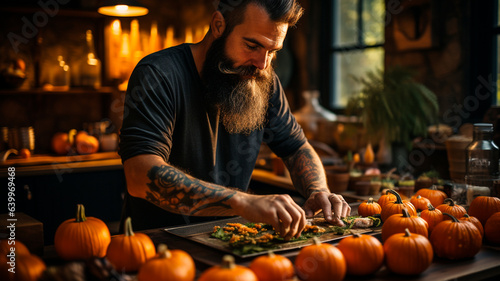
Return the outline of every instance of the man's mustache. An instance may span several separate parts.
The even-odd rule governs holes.
[[[218,62],[218,68],[221,73],[225,74],[243,76],[251,76],[257,78],[265,76],[265,71],[263,71],[252,65],[250,66],[246,66],[232,67],[227,65],[222,62]]]

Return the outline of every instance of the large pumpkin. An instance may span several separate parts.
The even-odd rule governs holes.
[[[479,251],[482,244],[482,240],[478,239],[481,235],[478,229],[470,222],[463,220],[461,221],[449,214],[443,212],[443,215],[449,216],[452,220],[444,220],[435,227],[430,237],[430,240],[434,249],[436,256],[453,260],[458,259],[474,257]]]
[[[456,218],[460,218],[464,216],[467,212],[464,207],[461,206],[456,204],[455,203],[451,198],[446,198],[442,204],[436,207],[438,209],[443,213],[447,213],[455,217]],[[445,215],[444,220],[451,220],[451,218]]]
[[[250,263],[249,267],[257,276],[259,281],[272,281],[289,280],[295,276],[295,271],[292,262],[287,258],[283,256],[274,254],[271,250],[267,255],[263,255],[256,258]]]
[[[160,244],[158,248],[158,254],[144,263],[140,268],[137,277],[139,281],[168,281],[172,280],[179,281],[192,281],[195,277],[195,265],[191,256],[183,250],[169,250],[165,244]]]
[[[297,274],[300,280],[309,281],[340,281],[345,277],[346,271],[346,262],[341,251],[331,244],[322,243],[314,236],[314,244],[304,247],[301,250],[295,259],[295,265]]]
[[[376,202],[374,202],[373,198],[369,198],[369,200],[362,203],[358,206],[358,214],[363,217],[372,216],[380,213],[382,209],[380,205]]]
[[[16,255],[15,260],[15,265],[14,267],[15,273],[13,273],[8,270],[13,268],[8,262],[10,262],[10,257],[8,260],[7,256],[0,256],[0,280],[5,281],[35,281],[39,279],[45,270],[46,266],[42,259],[35,255],[29,254],[23,254],[21,255]]]
[[[436,225],[440,223],[444,219],[443,216],[442,212],[438,209],[434,208],[430,202],[428,205],[428,209],[422,211],[420,215],[421,218],[425,220],[428,224],[428,230],[429,234],[432,233],[432,232]]]
[[[430,203],[429,199],[420,196],[420,195],[416,195],[411,197],[410,202],[411,203],[414,205],[418,213],[424,210],[427,210],[428,206]]]
[[[382,266],[384,259],[384,252],[382,244],[374,237],[370,235],[356,234],[344,238],[338,243],[337,247],[342,253],[345,259],[347,268],[347,274],[354,275],[366,275],[374,273]]]
[[[383,207],[382,205],[381,219],[384,223],[391,215],[397,214],[401,214],[403,208],[407,208],[408,213],[412,216],[417,216],[417,213],[415,207],[410,202],[405,200],[403,201],[398,193],[393,190],[388,190],[388,193],[389,192],[396,196],[396,201],[387,203]]]
[[[86,259],[94,257],[104,257],[108,246],[111,240],[110,232],[105,223],[99,219],[92,217],[86,217],[84,206],[78,203],[76,218],[69,219],[60,224],[55,233],[54,244],[56,251],[60,257],[66,260],[71,260]]]
[[[236,265],[234,261],[234,257],[226,254],[223,258],[222,264],[214,266],[204,271],[201,275],[198,281],[243,281],[241,280],[250,281],[258,281],[258,279],[254,272],[248,268],[240,265]]]
[[[407,229],[405,229],[404,233],[398,233],[391,236],[384,243],[385,264],[389,270],[395,273],[405,275],[411,275],[420,274],[428,268],[432,262],[433,258],[433,249],[428,239],[420,234],[412,233]]]
[[[156,254],[155,246],[151,239],[146,234],[140,233],[135,234],[133,231],[130,217],[128,217],[125,222],[125,229],[124,234],[112,237],[111,242],[107,250],[107,258],[114,267],[121,272],[130,272],[139,270],[140,266]]]
[[[468,210],[468,214],[477,218],[481,223],[484,227],[486,222],[490,216],[497,212],[500,212],[500,199],[495,197],[483,196],[479,196],[474,198],[470,205]]]
[[[496,245],[500,245],[500,212],[496,212],[491,216],[488,219],[485,224],[484,232],[485,240],[489,243]]]
[[[417,233],[422,235],[427,238],[428,236],[428,225],[426,221],[420,217],[416,216],[417,215],[412,216],[409,214],[406,208],[403,208],[401,214],[392,215],[385,221],[382,227],[382,240],[385,241],[394,234],[399,233],[404,233],[405,229],[407,229],[412,233]]]
[[[12,240],[2,239],[4,240],[0,240],[0,256],[5,256],[9,254],[13,251],[16,256],[23,255],[29,255],[30,251],[28,249],[21,241],[17,240]]]
[[[437,189],[435,185],[431,186],[433,187],[420,189],[415,193],[415,197],[419,195],[425,198],[429,199],[430,203],[434,206],[438,206],[442,204],[447,197],[446,193]]]

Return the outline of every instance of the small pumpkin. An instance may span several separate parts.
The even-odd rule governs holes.
[[[403,208],[401,214],[396,214],[389,217],[384,223],[382,227],[382,241],[386,241],[391,235],[398,233],[403,233],[407,229],[412,233],[417,233],[422,235],[427,238],[428,236],[428,225],[426,221],[420,217],[415,215],[411,216],[406,208]]]
[[[450,216],[451,220],[444,220],[435,227],[430,237],[430,240],[434,249],[436,256],[453,260],[474,257],[480,250],[482,243],[481,239],[478,239],[481,235],[478,229],[471,222],[463,220],[461,221],[457,219],[453,216],[447,213],[442,214],[446,216]]]
[[[5,256],[9,254],[13,251],[16,256],[25,255],[29,255],[30,253],[29,249],[20,241],[18,240],[11,240],[4,239],[0,240],[0,256]]]
[[[387,192],[389,190],[384,190],[386,191],[383,191],[381,196],[379,198],[377,202],[381,207],[386,206],[384,205],[390,202],[395,202],[397,199],[395,195]]]
[[[481,237],[485,236],[484,235],[484,229],[481,223],[478,219],[474,217],[469,215],[466,212],[463,217],[459,218],[459,220],[463,220],[468,221],[475,225],[477,227],[481,234]]]
[[[380,205],[376,202],[375,203],[373,198],[369,198],[369,200],[362,203],[358,206],[358,214],[363,217],[372,216],[380,213],[382,209]]]
[[[195,265],[191,256],[183,250],[169,250],[165,244],[160,244],[158,247],[158,254],[144,263],[140,268],[137,277],[139,281],[167,281],[171,280],[182,281],[192,281],[195,277]]]
[[[417,213],[415,207],[410,202],[405,200],[403,201],[398,193],[393,190],[388,190],[388,193],[389,192],[396,196],[396,201],[387,203],[387,204],[382,207],[381,218],[381,220],[385,223],[386,220],[392,215],[397,214],[401,214],[403,208],[407,208],[408,213],[412,216],[417,216]]]
[[[429,188],[423,188],[418,190],[415,194],[415,196],[421,195],[419,196],[429,199],[430,203],[434,206],[438,206],[442,204],[447,197],[446,193],[442,191],[436,189],[438,188],[434,185]]]
[[[133,231],[130,216],[125,220],[124,229],[125,229],[124,234],[113,236],[107,250],[107,258],[114,267],[121,272],[123,271],[128,272],[139,270],[140,266],[156,254],[155,246],[151,239],[146,234],[140,233],[134,233]]]
[[[405,275],[411,275],[420,274],[428,268],[432,262],[433,258],[433,249],[431,244],[426,237],[416,233],[412,233],[406,228],[403,233],[398,233],[389,237],[384,243],[385,264],[389,270],[395,273]]]
[[[445,198],[444,203],[436,207],[438,209],[443,213],[447,213],[450,214],[456,218],[460,218],[464,216],[467,212],[464,207],[461,206],[456,204],[455,203],[451,198]],[[444,220],[449,220],[452,218],[448,217],[444,217]]]
[[[427,209],[428,208],[428,204],[430,204],[430,203],[429,199],[426,198],[419,195],[416,195],[411,197],[410,201],[415,207],[418,213],[419,212],[420,212]]]
[[[428,230],[429,234],[431,234],[436,225],[440,223],[440,222],[444,220],[442,212],[438,209],[434,208],[434,207],[430,202],[427,209],[422,211],[420,215],[421,218],[425,220],[428,224]]]
[[[41,277],[45,270],[46,266],[43,260],[37,256],[32,254],[25,254],[16,256],[15,261],[15,273],[9,272],[12,267],[8,263],[10,260],[5,256],[0,256],[0,280],[9,281],[36,281]]]
[[[76,151],[80,154],[84,155],[86,154],[90,154],[98,152],[99,148],[99,142],[96,137],[93,136],[84,131],[79,131],[81,132],[78,132],[75,138]]]
[[[337,247],[342,253],[346,262],[347,270],[347,274],[360,276],[367,275],[374,273],[383,265],[384,259],[384,252],[382,244],[374,237],[370,235],[358,234],[354,234],[343,239],[338,243]]]
[[[230,255],[225,255],[223,258],[222,264],[214,266],[204,271],[201,275],[198,281],[236,281],[240,280],[251,281],[258,281],[258,279],[254,272],[248,268],[240,265],[236,265],[234,261],[234,257]]]
[[[484,228],[486,222],[490,216],[497,212],[500,212],[500,199],[496,197],[483,196],[479,196],[474,198],[470,205],[468,209],[468,215],[476,217],[480,221]]]
[[[107,248],[111,240],[109,229],[103,221],[97,218],[91,217],[86,217],[85,213],[85,209],[82,204],[78,204],[76,216],[75,218],[69,219],[60,224],[55,233],[54,244],[56,251],[60,257],[66,260],[89,259],[87,258],[97,257],[101,258],[105,256]]]
[[[289,259],[283,256],[274,254],[272,251],[269,251],[267,255],[263,255],[256,258],[250,263],[249,267],[255,274],[258,278],[259,281],[272,281],[289,280],[295,276],[295,272],[293,264]]]
[[[496,245],[500,245],[500,212],[495,213],[489,217],[485,224],[484,231],[485,240],[489,243]]]
[[[51,147],[54,152],[59,155],[68,155],[68,154],[71,150],[73,146],[74,141],[74,137],[76,133],[76,130],[72,130],[68,133],[62,132],[58,132],[54,134],[51,140]]]
[[[309,281],[339,281],[344,279],[346,272],[346,261],[341,251],[333,245],[320,242],[317,237],[313,237],[314,243],[301,249],[295,260],[295,265],[297,274],[300,280]]]

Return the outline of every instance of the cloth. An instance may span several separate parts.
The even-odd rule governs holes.
[[[202,180],[246,191],[262,142],[266,143],[277,156],[284,157],[290,155],[306,142],[304,134],[291,112],[278,78],[274,73],[274,84],[264,129],[256,130],[249,134],[229,134],[219,122],[218,112],[204,101],[204,87],[196,68],[189,44],[182,44],[147,56],[138,63],[130,78],[125,100],[124,118],[121,130],[119,151],[123,162],[132,157],[143,154],[152,154],[160,156],[168,163]],[[214,218],[195,218],[182,216],[167,212],[144,200],[127,195],[124,208],[124,216],[130,215],[136,229],[159,227],[177,225]]]

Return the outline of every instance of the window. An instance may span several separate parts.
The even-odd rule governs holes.
[[[333,108],[344,108],[349,98],[360,91],[360,85],[352,78],[363,76],[367,71],[383,69],[384,63],[384,50],[385,4],[385,0],[331,0],[331,20],[330,45],[328,50],[329,62],[329,68],[328,91],[330,95],[329,100],[329,106]]]

